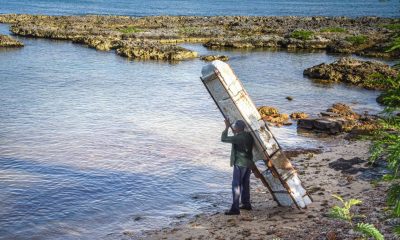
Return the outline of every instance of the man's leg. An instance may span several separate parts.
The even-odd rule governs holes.
[[[240,212],[239,205],[240,196],[241,190],[241,170],[239,166],[234,165],[233,168],[232,190],[232,192],[233,202],[230,211],[233,212]]]
[[[247,169],[243,171],[242,185],[241,190],[242,190],[241,195],[241,201],[244,208],[245,209],[249,210],[251,209],[250,196],[250,178],[251,172],[250,168],[245,168]]]

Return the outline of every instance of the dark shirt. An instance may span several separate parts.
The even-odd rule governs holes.
[[[224,142],[228,143],[232,143],[231,155],[230,160],[230,166],[236,165],[238,166],[245,167],[249,167],[253,165],[252,158],[253,139],[250,133],[243,131],[233,136],[228,136],[228,129],[225,129],[222,133],[221,137],[221,141]]]

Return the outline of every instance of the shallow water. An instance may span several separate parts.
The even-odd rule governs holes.
[[[201,68],[206,64],[199,59],[175,63],[148,61],[130,61],[111,52],[101,52],[68,42],[40,39],[20,38],[25,44],[24,49],[0,49],[0,238],[82,239],[107,238],[118,238],[123,231],[133,232],[165,226],[178,217],[227,206],[230,199],[229,145],[219,143],[220,133],[224,126],[222,117],[199,79]],[[275,105],[283,112],[303,111],[317,113],[338,101],[348,103],[359,111],[377,112],[382,109],[374,102],[378,92],[340,85],[321,85],[303,77],[303,69],[320,63],[333,61],[339,57],[328,55],[324,52],[308,53],[290,53],[283,51],[210,51],[199,45],[184,45],[203,54],[214,53],[230,55],[230,64],[257,105]],[[317,147],[325,143],[297,135],[295,126],[272,129],[284,148]],[[8,32],[7,25],[0,25],[0,33]],[[289,95],[294,96],[294,101],[289,102],[284,98]]]
[[[160,15],[199,15],[203,16],[216,15],[244,15],[267,16],[347,16],[355,17],[360,16],[370,16],[399,17],[400,3],[398,0],[355,0],[351,1],[343,0],[304,0],[300,1],[286,0],[221,0],[217,1],[207,0],[154,0],[150,1],[144,0],[113,0],[111,5],[108,0],[35,0],[34,2],[29,0],[0,0],[0,13],[23,13],[36,14],[59,15],[101,14],[139,16]]]

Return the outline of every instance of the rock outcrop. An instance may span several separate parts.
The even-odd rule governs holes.
[[[398,34],[397,30],[391,26],[398,24],[398,19],[370,17],[351,18],[343,17],[267,17],[245,16],[162,16],[140,17],[110,16],[55,16],[6,14],[0,16],[0,22],[12,24],[11,31],[16,34],[27,36],[70,40],[88,45],[99,50],[108,50],[124,48],[117,52],[126,52],[125,41],[153,41],[165,45],[175,45],[181,43],[201,43],[210,48],[275,48],[298,49],[325,49],[331,52],[346,53],[355,53],[360,55],[394,57],[400,57],[400,48],[389,53],[384,51],[396,41]],[[179,48],[157,47],[158,50],[170,52]],[[151,53],[135,55],[138,59]],[[181,56],[191,58],[193,54],[185,54]]]
[[[0,47],[23,47],[24,45],[23,43],[9,36],[0,34]]]
[[[365,115],[361,115],[354,112],[348,105],[341,103],[336,103],[331,106],[333,107],[327,109],[325,112],[321,112],[321,117],[308,119],[299,119],[297,123],[298,130],[299,129],[310,131],[326,133],[331,134],[336,134],[344,132],[347,132],[354,136],[370,134],[378,128],[377,117],[373,116]]]
[[[228,61],[229,59],[229,57],[224,55],[209,55],[205,56],[203,56],[202,55],[201,60],[203,60],[208,62],[216,60],[224,61]]]
[[[129,44],[117,49],[117,54],[130,58],[136,59],[149,60],[161,60],[180,61],[186,59],[193,58],[197,57],[197,52],[191,51],[181,47],[174,45],[166,45],[160,44],[156,42],[141,42],[134,44]]]
[[[330,64],[323,63],[304,70],[304,75],[305,75],[313,79],[321,80],[331,82],[342,82],[370,89],[386,89],[388,86],[381,80],[387,78],[396,78],[398,71],[385,64],[378,62],[357,60],[352,58],[342,58]]]

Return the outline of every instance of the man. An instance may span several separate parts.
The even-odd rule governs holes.
[[[232,145],[230,161],[230,165],[233,166],[233,173],[232,188],[233,202],[230,210],[225,212],[226,215],[240,215],[240,209],[250,210],[252,209],[250,201],[250,182],[251,166],[253,165],[252,156],[253,139],[250,134],[244,131],[246,124],[241,120],[236,121],[233,127],[234,136],[228,136],[228,130],[230,126],[229,119],[225,119],[225,124],[226,128],[222,133],[221,140],[222,142],[231,143]],[[242,206],[239,207],[239,201],[241,197]]]

